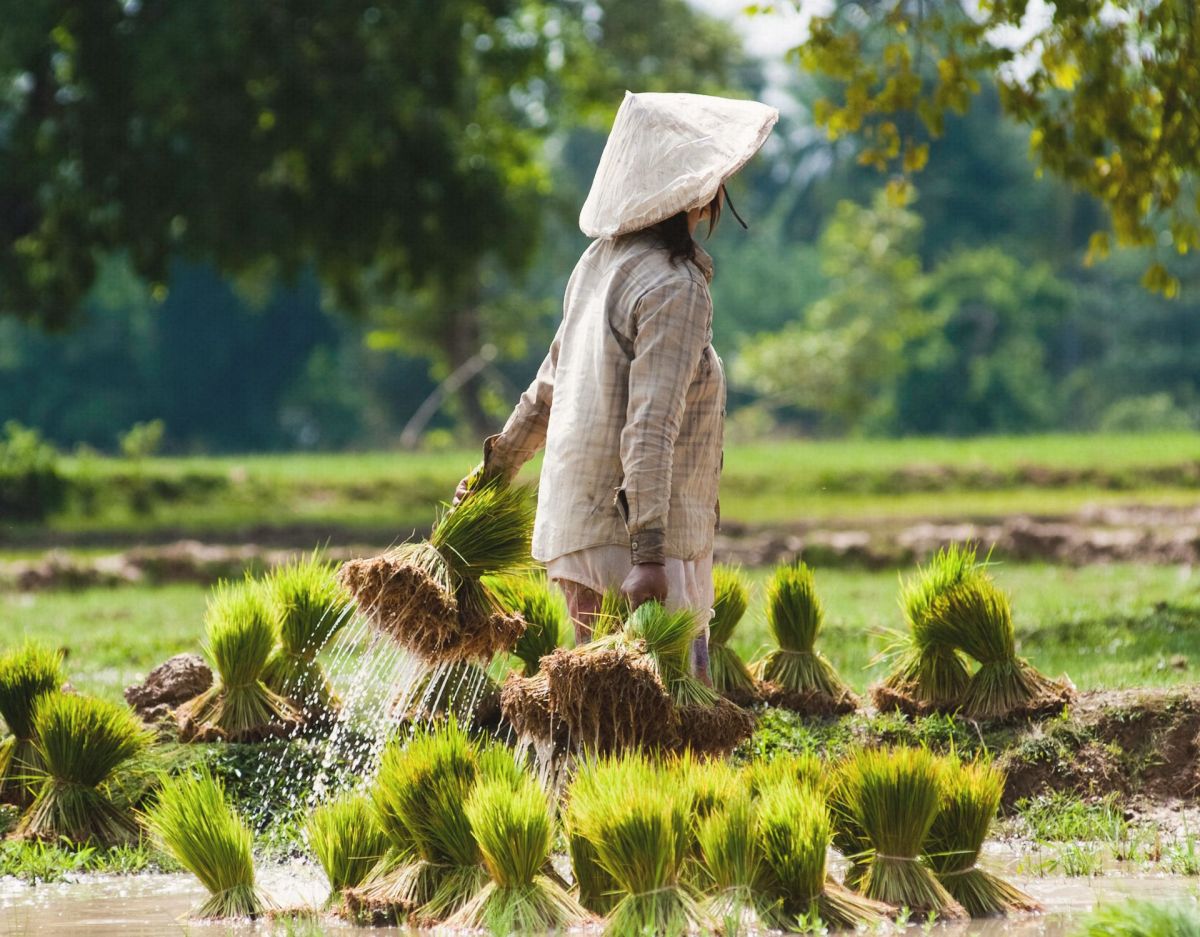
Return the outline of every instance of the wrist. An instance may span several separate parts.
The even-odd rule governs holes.
[[[630,534],[631,565],[636,566],[646,564],[665,565],[665,531],[661,529],[642,529]]]

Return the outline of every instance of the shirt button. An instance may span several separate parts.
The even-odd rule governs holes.
[[[636,540],[631,543],[631,547],[636,550],[638,548],[638,544]]]

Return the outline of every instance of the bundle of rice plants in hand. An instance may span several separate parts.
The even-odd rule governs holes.
[[[290,562],[275,569],[266,578],[264,586],[278,623],[280,644],[268,662],[263,679],[268,687],[286,699],[310,721],[330,718],[340,705],[317,656],[344,625],[351,603],[350,598],[337,583],[332,567],[314,553],[311,557]]]
[[[252,850],[253,840],[251,830],[228,803],[223,786],[206,768],[194,773],[164,780],[155,803],[146,813],[146,824],[165,851],[198,878],[209,892],[211,897],[192,914],[198,918],[219,918],[258,917],[271,908],[273,903],[256,887]]]
[[[549,861],[553,834],[553,820],[545,794],[531,776],[522,776],[515,788],[509,779],[482,780],[472,792],[465,806],[467,816],[491,881],[450,919],[450,925],[473,930],[482,928],[500,937],[515,933],[551,932],[588,920],[592,916],[561,885],[542,873]]]
[[[378,815],[402,826],[412,843],[411,857],[350,890],[348,896],[355,907],[375,911],[395,909],[412,914],[417,922],[441,922],[468,901],[486,881],[487,875],[464,806],[480,770],[480,749],[452,719],[433,728],[420,728],[407,744],[393,743],[385,749],[372,793]]]
[[[914,716],[936,711],[952,711],[960,705],[969,677],[969,669],[942,619],[933,612],[942,596],[966,583],[983,581],[986,577],[974,547],[953,544],[938,551],[928,564],[902,583],[900,602],[908,630],[891,652],[894,659],[891,671],[872,691],[873,700],[880,710],[898,710]]]
[[[12,735],[0,744],[0,803],[10,803],[22,808],[28,806],[34,795],[36,775],[39,765],[34,740],[33,712],[36,704],[41,697],[58,689],[63,683],[62,654],[32,643],[27,643],[0,656],[0,713]]]
[[[583,767],[570,791],[572,822],[594,850],[597,864],[613,882],[619,896],[607,919],[604,933],[613,937],[632,935],[681,935],[708,923],[707,916],[681,876],[687,858],[690,820],[687,799],[679,795],[642,756],[629,754]]]
[[[247,580],[240,583],[221,582],[209,597],[205,618],[207,632],[203,649],[216,674],[213,687],[177,708],[176,715],[184,740],[208,741],[221,738],[233,741],[255,741],[266,737],[283,736],[295,728],[302,717],[287,701],[265,685],[263,675],[278,638],[278,620],[257,583]]]
[[[821,795],[813,788],[784,783],[764,789],[757,800],[757,833],[765,864],[770,874],[766,884],[766,893],[778,901],[783,925],[804,925],[816,918],[832,928],[853,928],[883,920],[891,909],[885,904],[862,897],[829,881],[826,871],[826,858],[832,835],[830,820]]]
[[[524,575],[489,578],[485,583],[502,609],[508,613],[520,615],[525,622],[525,629],[513,648],[513,653],[522,663],[524,676],[533,677],[538,673],[541,659],[564,644],[570,624],[567,606],[563,595],[551,586],[544,572],[539,571]]]
[[[1005,784],[1004,773],[986,761],[965,762],[950,758],[945,764],[942,803],[924,847],[924,858],[942,884],[972,917],[1041,910],[1040,904],[1026,893],[977,865],[979,855],[1000,804]]]
[[[977,577],[938,596],[930,616],[958,647],[979,662],[980,666],[969,678],[961,695],[962,712],[973,719],[993,719],[1037,717],[1058,712],[1074,698],[1074,692],[1069,683],[1046,678],[1017,653],[1009,598],[989,580]]]
[[[391,843],[368,796],[361,794],[346,794],[316,808],[308,817],[305,828],[310,845],[330,884],[329,904],[335,902],[346,889],[360,886],[383,859]]]
[[[934,875],[930,868],[917,861],[941,806],[943,783],[943,763],[924,749],[899,748],[895,749],[866,749],[849,756],[839,769],[838,791],[851,820],[869,842],[872,850],[858,889],[866,896],[898,907],[906,906],[918,915],[936,914],[941,918],[965,918],[966,913]]]
[[[529,555],[534,506],[526,488],[493,481],[474,490],[469,496],[440,516],[427,542],[405,544],[378,557],[351,561],[341,567],[339,579],[374,625],[429,662],[488,660],[496,653],[511,651],[526,628],[523,619],[503,612],[482,578],[526,569],[533,563]]]
[[[1073,937],[1200,937],[1200,915],[1195,908],[1184,903],[1165,903],[1153,900],[1133,900],[1118,904],[1112,904],[1096,909],[1073,933]]]
[[[709,628],[709,665],[714,689],[743,706],[759,699],[756,682],[747,665],[729,644],[735,629],[748,608],[748,589],[738,571],[729,566],[718,566],[713,569],[714,587],[713,615]]]
[[[721,933],[727,937],[738,937],[780,928],[784,925],[781,901],[770,896],[770,874],[759,837],[756,804],[748,791],[743,790],[726,800],[700,821],[697,829],[702,887],[707,894],[706,908]]]
[[[801,561],[777,569],[768,587],[767,598],[768,625],[778,646],[756,665],[754,672],[763,683],[762,694],[768,702],[808,715],[834,715],[853,711],[857,706],[857,699],[829,662],[814,646],[824,618],[823,607],[817,594],[812,570]]]
[[[150,735],[130,709],[98,699],[56,692],[40,696],[34,707],[32,722],[39,777],[33,802],[19,825],[18,834],[51,842],[63,837],[76,842],[106,846],[135,840],[139,830],[135,819],[113,802],[106,790],[116,770],[149,745]]]

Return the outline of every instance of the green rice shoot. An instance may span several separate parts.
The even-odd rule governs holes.
[[[729,643],[738,624],[745,614],[749,601],[749,591],[739,571],[733,567],[718,565],[713,569],[714,589],[713,615],[709,627],[710,673],[715,691],[740,697],[754,697],[756,690],[755,681],[747,665]]]
[[[264,581],[264,588],[278,624],[280,644],[268,662],[263,681],[311,719],[327,715],[338,706],[336,695],[317,657],[347,620],[351,599],[338,583],[332,565],[321,560],[319,553],[314,552],[310,557],[294,560],[273,569]]]
[[[697,833],[702,887],[709,896],[705,906],[722,934],[732,937],[757,933],[781,926],[783,922],[780,901],[771,897],[770,873],[758,834],[757,805],[747,790],[743,789],[720,804],[707,816],[699,820]]]
[[[692,643],[698,630],[695,614],[689,609],[668,610],[657,601],[649,601],[638,607],[628,618],[623,632],[627,641],[640,642],[663,684],[677,705],[714,705],[718,698],[716,693],[693,676],[689,666]]]
[[[433,528],[429,542],[446,561],[459,582],[479,579],[485,575],[505,573],[531,567],[530,546],[534,517],[534,503],[527,487],[493,481],[479,487],[457,505],[444,511]]]
[[[34,732],[33,714],[39,698],[60,688],[64,680],[62,653],[29,641],[0,655],[0,714],[12,735],[0,747],[0,803],[11,803],[24,808],[33,800],[36,776],[41,765],[33,742]]]
[[[155,803],[146,813],[146,824],[163,849],[200,880],[211,895],[194,913],[194,917],[208,919],[258,917],[271,908],[271,903],[256,885],[252,851],[253,839],[251,830],[228,803],[223,786],[205,767],[194,773],[164,779]]]
[[[1200,914],[1192,904],[1180,902],[1173,903],[1146,899],[1109,904],[1096,909],[1080,926],[1072,937],[1200,937]]]
[[[40,767],[34,799],[18,828],[18,834],[52,843],[62,837],[76,843],[104,846],[119,845],[136,840],[139,832],[135,817],[110,799],[108,787],[116,771],[149,746],[151,736],[128,707],[91,697],[55,692],[39,696],[33,712],[34,743]]]
[[[310,846],[329,882],[331,904],[347,889],[360,886],[383,859],[391,843],[368,796],[360,793],[347,793],[315,808],[305,822],[305,830]]]
[[[524,676],[531,677],[538,673],[541,659],[566,643],[570,624],[567,606],[563,595],[550,585],[543,570],[520,575],[513,575],[489,579],[486,584],[502,610],[519,614],[526,621],[526,628],[513,649],[513,654],[521,660]]]

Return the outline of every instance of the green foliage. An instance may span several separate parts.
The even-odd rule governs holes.
[[[164,779],[155,803],[146,814],[146,824],[161,844],[180,864],[197,877],[209,892],[211,897],[194,913],[198,918],[258,917],[270,905],[255,884],[252,832],[227,802],[223,785],[205,769],[195,773]]]
[[[698,681],[691,673],[689,667],[691,645],[697,633],[697,624],[694,611],[686,608],[669,611],[656,601],[647,601],[633,611],[626,622],[621,640],[639,642],[655,668],[663,685],[671,694],[677,704],[713,705],[717,698],[713,690]]]
[[[1186,90],[1200,79],[1192,10],[1186,0],[1173,0],[1149,6],[1127,0],[1103,15],[1100,0],[1090,0],[1057,10],[1029,31],[1020,30],[1027,12],[1025,3],[993,3],[974,16],[949,5],[928,16],[925,8],[844,4],[812,21],[808,39],[795,51],[805,68],[835,81],[837,97],[818,102],[813,115],[831,137],[854,133],[863,140],[858,160],[885,169],[897,165],[907,173],[921,171],[928,157],[930,137],[940,136],[947,112],[964,112],[985,81],[995,84],[1005,110],[1030,128],[1030,147],[1040,166],[1092,194],[1106,206],[1118,244],[1148,245],[1163,237],[1182,254],[1200,245],[1196,206],[1185,194],[1183,180],[1200,166],[1200,119]],[[1178,282],[1157,262],[1146,271],[1145,285],[1168,296],[1178,291]],[[1091,255],[1104,256],[1109,249],[1110,235],[1098,232],[1092,238]],[[995,31],[1022,36],[1018,42],[994,42]]]
[[[60,470],[58,453],[52,446],[43,441],[39,433],[10,420],[4,424],[4,435],[0,440],[0,517],[25,521],[41,520],[63,505],[67,490],[67,483]]]
[[[22,834],[52,842],[64,837],[74,842],[109,846],[135,839],[139,828],[131,816],[111,799],[108,787],[116,770],[148,746],[151,737],[128,707],[84,696],[56,692],[42,695],[35,704],[33,717],[34,743],[39,764],[35,797],[18,829]]]
[[[511,576],[489,579],[485,584],[502,609],[520,614],[526,620],[526,628],[514,647],[513,653],[522,663],[525,676],[532,676],[538,672],[541,658],[551,653],[566,641],[570,623],[565,599],[560,592],[549,584],[544,572],[538,571],[522,576]]]
[[[780,784],[763,789],[758,802],[758,831],[766,863],[773,874],[773,894],[780,899],[783,912],[791,919],[808,917],[824,889],[826,856],[832,836],[829,818],[821,795],[811,788],[785,784]]]
[[[767,588],[767,623],[778,646],[756,665],[760,679],[780,685],[785,690],[804,693],[816,692],[840,699],[850,691],[826,658],[814,646],[821,628],[824,612],[811,569],[800,560],[777,568]]]
[[[434,526],[429,542],[443,557],[459,580],[478,580],[485,575],[519,570],[533,564],[529,554],[534,515],[534,504],[525,486],[491,483],[478,488],[456,506],[445,511]]]
[[[1135,900],[1120,904],[1110,904],[1096,910],[1074,933],[1074,937],[1200,937],[1200,915],[1194,908],[1184,904],[1172,904],[1154,900]]]
[[[329,881],[331,902],[345,889],[360,885],[387,850],[389,839],[381,826],[368,797],[360,794],[345,794],[312,810],[305,826],[310,845]]]

